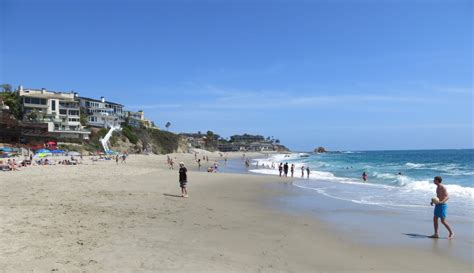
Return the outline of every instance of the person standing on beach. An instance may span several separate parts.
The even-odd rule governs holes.
[[[433,238],[439,238],[438,229],[438,219],[441,218],[441,223],[445,226],[449,233],[448,238],[451,239],[455,236],[450,226],[446,220],[447,216],[447,209],[448,207],[447,202],[449,199],[448,193],[446,187],[442,183],[442,178],[439,176],[435,176],[433,182],[437,186],[436,193],[438,200],[432,200],[431,206],[435,205],[434,212],[433,222],[434,228],[434,234],[428,237]],[[436,201],[435,203],[432,201]]]
[[[306,169],[307,175],[307,179],[309,179],[310,174],[310,170],[309,165]]]
[[[200,171],[201,165],[201,159],[197,159],[198,167]]]
[[[283,163],[280,163],[279,168],[279,176],[282,177],[283,167]]]
[[[182,194],[182,197],[188,197],[187,188],[187,170],[183,162],[180,162],[179,165],[180,166],[179,171],[179,181]]]
[[[304,178],[304,174],[305,170],[304,164],[301,168],[301,178]]]
[[[294,176],[295,166],[296,165],[292,164],[290,170],[291,174],[291,178],[295,177]]]
[[[284,173],[285,177],[288,177],[288,174],[289,166],[287,162],[284,164]]]
[[[115,159],[116,163],[117,166],[119,162],[119,155],[116,155]]]

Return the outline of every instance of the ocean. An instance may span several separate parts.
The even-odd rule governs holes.
[[[357,151],[333,152],[321,154],[313,153],[276,154],[266,158],[254,159],[250,172],[271,175],[278,175],[278,164],[288,162],[289,165],[295,164],[295,182],[291,185],[309,191],[314,191],[328,197],[354,203],[370,205],[392,209],[417,212],[426,210],[430,205],[431,198],[435,196],[436,186],[432,183],[434,176],[441,176],[450,196],[449,205],[449,215],[468,220],[474,219],[474,150],[470,149],[463,150],[424,150],[390,151]],[[309,167],[311,171],[309,179],[301,179],[301,166]],[[364,182],[361,178],[363,172],[368,173],[368,181]],[[274,164],[275,168],[270,167]]]

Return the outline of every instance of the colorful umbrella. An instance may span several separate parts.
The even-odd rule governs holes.
[[[38,150],[34,153],[38,153],[36,154],[41,153],[39,154],[44,153],[51,153],[51,151],[47,149],[40,149]]]

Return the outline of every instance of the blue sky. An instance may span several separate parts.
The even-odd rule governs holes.
[[[101,97],[124,104],[131,110],[144,110],[147,116],[162,127],[169,120],[173,132],[212,130],[224,136],[246,132],[273,136],[294,150],[309,150],[321,145],[334,150],[415,149],[440,148],[473,148],[473,43],[473,1],[422,1],[418,0],[364,1],[73,1],[21,1],[0,0],[0,82],[61,91],[77,90],[82,96]]]

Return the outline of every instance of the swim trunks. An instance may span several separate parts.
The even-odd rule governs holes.
[[[442,219],[445,219],[447,215],[447,211],[448,205],[444,203],[442,204],[436,204],[435,207],[434,211],[434,215]]]

